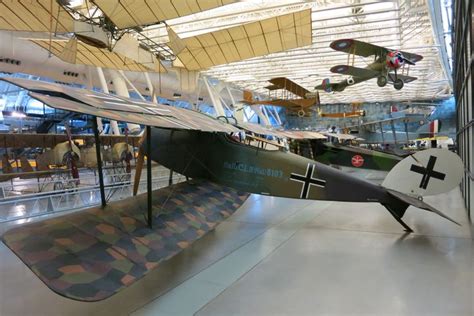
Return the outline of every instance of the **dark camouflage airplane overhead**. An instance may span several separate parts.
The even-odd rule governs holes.
[[[414,65],[424,57],[415,54],[383,47],[352,39],[341,39],[333,42],[329,45],[332,49],[349,54],[347,65],[336,65],[330,69],[331,72],[350,76],[346,79],[336,83],[331,83],[328,79],[324,79],[322,83],[314,88],[317,90],[323,90],[327,92],[341,92],[347,87],[370,79],[377,78],[377,85],[382,88],[388,83],[392,83],[397,90],[401,90],[405,84],[415,80],[418,78],[408,75],[408,66],[405,72],[405,65]],[[365,57],[374,56],[374,61],[364,68],[354,67],[354,58],[355,55]],[[352,63],[348,62],[352,59]]]

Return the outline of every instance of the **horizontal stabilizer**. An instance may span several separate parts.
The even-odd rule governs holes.
[[[444,218],[460,226],[462,225],[435,208],[419,199],[412,197],[400,192],[388,189],[387,192],[391,195],[402,201],[418,208],[426,210],[435,213]]]

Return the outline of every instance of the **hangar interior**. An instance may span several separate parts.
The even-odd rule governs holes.
[[[108,0],[24,0],[0,2],[0,235],[0,315],[473,315],[473,293],[472,211],[474,200],[474,96],[474,7],[471,0],[278,0],[188,0],[184,1]]]

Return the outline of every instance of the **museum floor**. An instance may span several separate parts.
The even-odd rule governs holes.
[[[461,223],[461,228],[433,214],[410,207],[404,219],[416,232],[405,236],[400,226],[381,205],[368,203],[360,204],[293,200],[253,195],[237,212],[215,230],[135,284],[108,299],[93,304],[70,300],[56,294],[43,284],[4,244],[0,242],[0,315],[193,315],[276,315],[472,315],[474,310],[473,284],[473,255],[470,228],[459,190],[455,189],[449,193],[425,199]],[[1,234],[11,225],[1,224]]]

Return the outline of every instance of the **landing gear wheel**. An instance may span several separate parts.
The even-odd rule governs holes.
[[[305,111],[304,110],[300,110],[297,112],[299,118],[300,117],[304,117],[305,115]]]
[[[402,79],[398,79],[394,81],[394,88],[397,90],[401,90],[403,88],[404,84],[403,80]]]
[[[387,78],[384,76],[379,76],[377,79],[377,85],[380,87],[384,87],[387,83]]]

